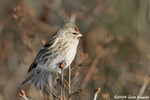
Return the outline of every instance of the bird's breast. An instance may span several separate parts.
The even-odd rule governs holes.
[[[66,67],[67,67],[71,64],[75,57],[77,49],[77,46],[70,46],[67,50],[65,58],[66,63]]]
[[[64,70],[66,68],[71,64],[75,57],[77,49],[78,42],[75,42],[69,45],[63,46],[64,47],[63,52],[61,49],[62,52],[57,53],[59,52],[56,53],[58,54],[53,54],[55,53],[51,54],[56,56],[53,57],[52,56],[48,65],[48,70],[56,72],[60,72],[61,70],[59,67],[60,63],[64,61],[66,65],[65,64]]]

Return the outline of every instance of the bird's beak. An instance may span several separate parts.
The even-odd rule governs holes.
[[[79,38],[83,36],[81,33],[78,33],[77,37],[78,35],[78,39]]]

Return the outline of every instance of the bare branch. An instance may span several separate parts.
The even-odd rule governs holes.
[[[94,97],[93,100],[96,100],[98,95],[101,90],[101,88],[99,86],[95,91]]]
[[[20,93],[19,92],[18,96],[21,97],[25,100],[29,100],[26,95],[25,91],[22,89]]]
[[[140,96],[142,96],[144,93],[146,88],[150,81],[150,79],[147,75],[144,79],[144,82],[139,93],[137,97]],[[138,98],[137,100],[139,100]]]
[[[64,85],[64,75],[63,71],[64,73],[64,68],[66,64],[65,63],[63,60],[60,64],[59,68],[61,69],[61,99],[64,100],[65,100],[65,96]]]
[[[48,92],[52,93],[53,96],[59,100],[61,100],[50,88],[46,83],[45,85]]]
[[[69,79],[68,85],[69,83],[69,91],[68,91],[70,96],[71,92],[71,69],[72,71],[71,66],[70,64],[69,69],[69,75],[68,79],[69,77],[68,81]],[[71,100],[71,97],[68,99]]]
[[[82,93],[83,90],[82,89],[78,89],[78,90],[70,94],[67,100],[69,100],[73,94],[74,95],[80,93]]]
[[[98,48],[97,46],[97,51],[96,52],[97,54],[93,60],[93,61],[85,77],[83,81],[83,85],[86,86],[89,81],[91,78],[91,77],[95,70],[97,65],[98,65],[98,63],[101,57],[105,55],[105,53],[103,49],[99,46]]]

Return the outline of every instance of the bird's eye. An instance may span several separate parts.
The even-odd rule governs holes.
[[[77,33],[73,33],[71,34],[77,35]]]

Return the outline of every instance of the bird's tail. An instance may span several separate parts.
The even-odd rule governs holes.
[[[35,86],[42,90],[43,90],[43,89],[47,84],[50,88],[52,84],[51,81],[52,83],[51,77],[52,79],[51,74],[50,72],[45,70],[43,71],[39,71],[35,73],[34,69],[33,71],[30,72],[27,78],[22,84],[25,84],[29,82],[33,83]]]

